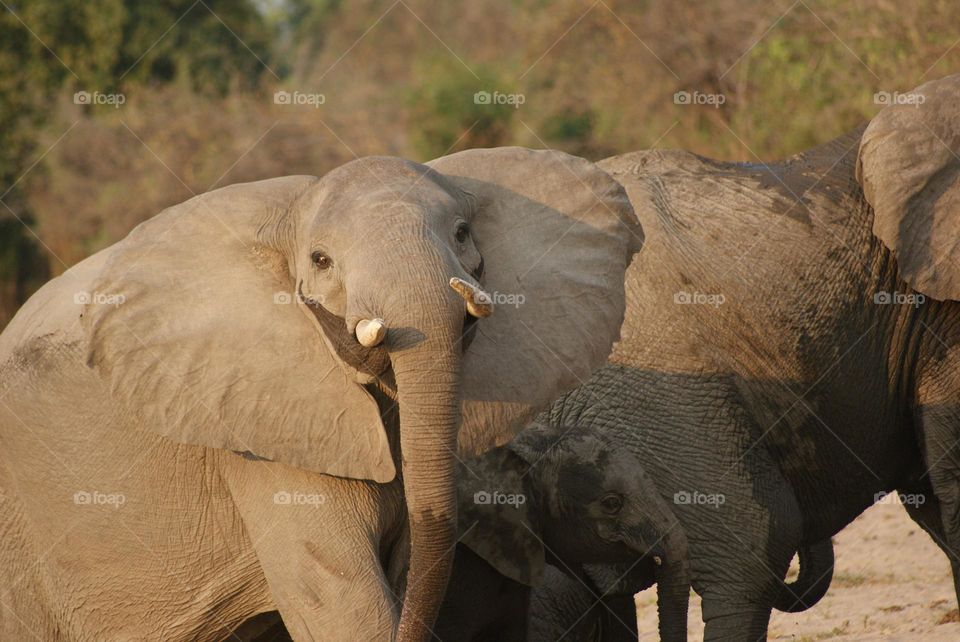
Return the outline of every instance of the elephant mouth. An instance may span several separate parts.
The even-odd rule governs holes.
[[[377,377],[385,373],[391,366],[389,353],[383,344],[368,348],[358,342],[355,335],[347,330],[346,319],[332,313],[321,305],[308,299],[302,299],[315,317],[339,357],[351,367],[364,374]],[[464,311],[463,328],[460,343],[461,354],[465,352],[474,339],[477,329],[477,318]]]
[[[325,335],[331,343],[339,358],[351,367],[364,374],[372,376],[380,376],[390,368],[390,360],[388,352],[382,344],[369,348],[362,345],[358,342],[354,334],[347,330],[346,320],[330,312],[321,305],[308,299],[302,299],[319,323]]]
[[[465,353],[468,348],[474,339],[477,331],[478,323],[479,319],[466,312],[465,311],[463,321],[463,328],[461,338],[461,354]]]

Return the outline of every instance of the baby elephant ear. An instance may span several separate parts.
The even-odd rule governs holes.
[[[624,273],[634,253],[640,248],[644,236],[623,187],[592,162],[555,151],[501,148],[468,150],[430,162],[474,203],[470,231],[484,261],[481,281],[485,290],[493,296],[494,314],[478,321],[475,336],[464,357],[461,451],[474,454],[509,440],[524,423],[561,393],[581,383],[604,362],[618,335],[624,312]]]
[[[873,232],[895,255],[901,277],[918,292],[939,300],[960,300],[960,152],[960,74],[929,82],[908,93],[888,95],[892,103],[881,111],[869,124],[860,143],[857,174],[867,200],[874,210]]]
[[[222,188],[166,210],[135,229],[127,238],[105,250],[80,320],[87,334],[87,363],[103,379],[109,399],[131,426],[152,432],[176,442],[238,451],[321,473],[386,482],[396,474],[376,402],[364,388],[349,378],[326,346],[317,327],[299,307],[285,255],[259,240],[260,230],[286,215],[295,199],[317,181],[313,177],[288,177]]]
[[[468,460],[458,466],[458,487],[459,503],[458,518],[460,541],[495,568],[501,574],[527,586],[533,586],[541,580],[545,561],[535,498],[524,483],[524,474],[528,467],[525,461],[506,447],[498,447],[480,457]]]

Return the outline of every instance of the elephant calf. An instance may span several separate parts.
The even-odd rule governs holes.
[[[531,587],[544,581],[545,569],[552,565],[574,575],[584,564],[623,564],[626,570],[643,569],[657,582],[661,637],[665,640],[686,639],[686,622],[690,583],[686,538],[673,514],[633,457],[612,447],[595,432],[558,430],[546,425],[534,424],[506,445],[459,466],[459,522],[461,537],[456,554],[452,578],[434,633],[442,640],[527,640],[527,615]],[[614,624],[636,638],[636,614],[628,613]]]

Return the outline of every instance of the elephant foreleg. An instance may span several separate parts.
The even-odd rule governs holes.
[[[275,604],[292,639],[296,641],[324,641],[395,640],[398,621],[397,604],[399,599],[391,590],[382,567],[380,537],[384,530],[381,507],[383,487],[375,484],[311,474],[271,462],[243,462],[226,473],[230,491],[262,569]]]

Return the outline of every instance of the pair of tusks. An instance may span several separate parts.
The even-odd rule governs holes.
[[[485,318],[493,314],[493,304],[491,296],[481,289],[457,277],[452,277],[449,282],[450,287],[462,297],[466,303],[467,312],[475,318]],[[371,348],[380,344],[386,336],[387,328],[382,318],[360,320],[355,329],[355,334],[359,343],[365,347]]]

